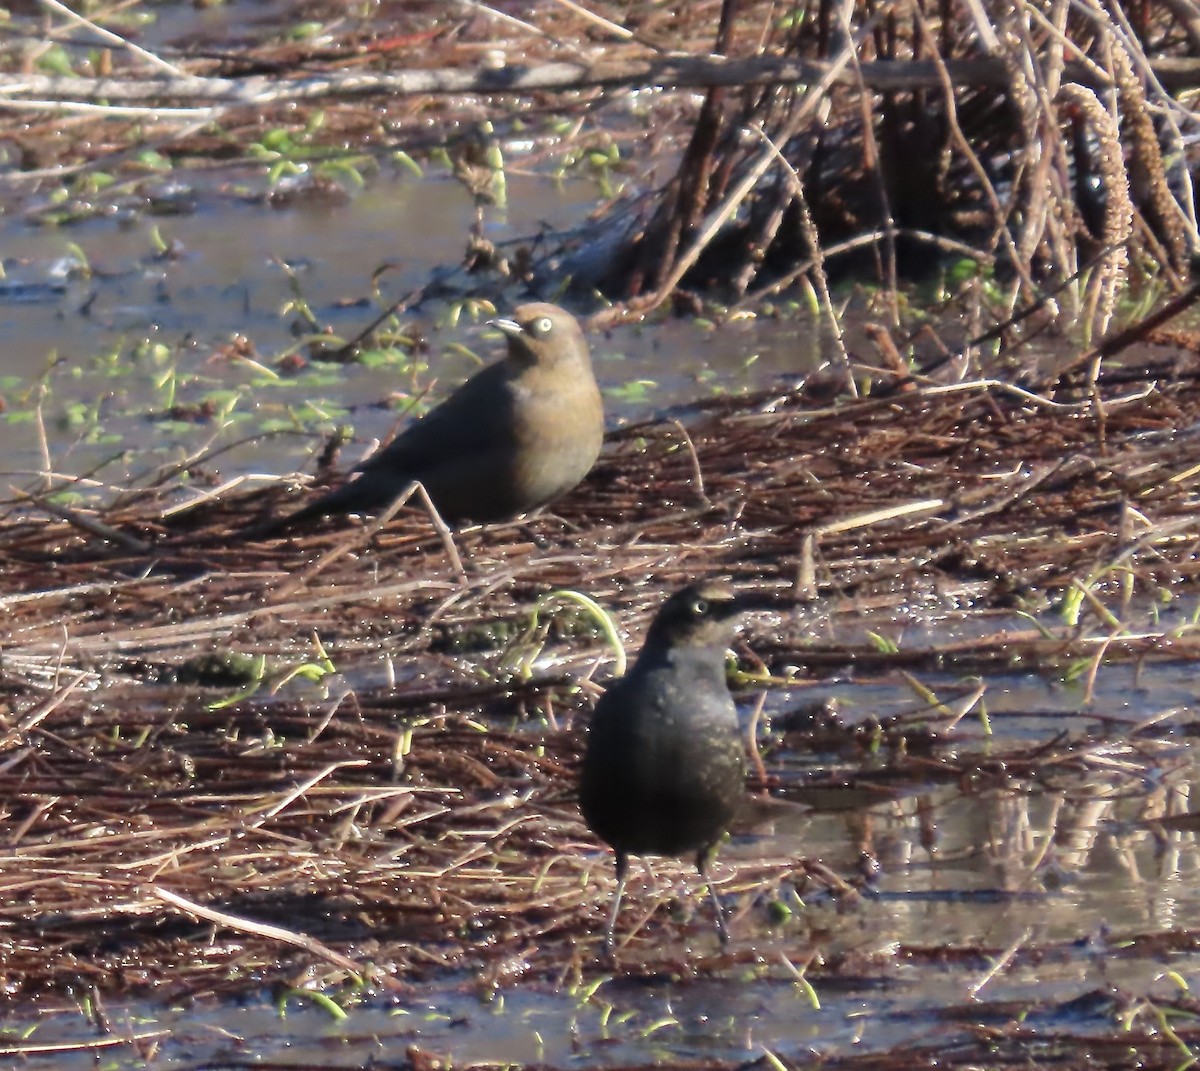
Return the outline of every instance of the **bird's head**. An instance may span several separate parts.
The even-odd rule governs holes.
[[[579,323],[571,313],[555,305],[546,303],[531,303],[517,307],[512,318],[496,319],[489,322],[508,337],[509,358],[525,365],[552,367],[561,363],[588,362],[588,348]]]
[[[688,585],[668,598],[655,616],[646,639],[646,647],[682,648],[715,648],[723,651],[731,644],[737,632],[740,617],[746,606],[729,587],[718,583],[706,582]]]

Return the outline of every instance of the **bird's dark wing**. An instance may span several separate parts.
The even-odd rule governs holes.
[[[411,423],[394,441],[358,466],[358,471],[369,475],[395,473],[407,479],[425,480],[436,469],[460,464],[477,456],[481,457],[505,445],[511,436],[513,402],[508,370],[502,361],[480,370],[424,417]]]
[[[474,500],[485,500],[503,476],[502,460],[512,433],[513,389],[503,362],[485,367],[421,419],[412,422],[394,441],[359,465],[347,482],[293,513],[253,526],[243,532],[249,538],[264,538],[319,517],[351,512],[384,510],[414,480],[420,480],[441,501],[440,506],[453,517],[470,513]]]

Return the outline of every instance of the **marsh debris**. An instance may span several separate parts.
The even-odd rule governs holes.
[[[609,866],[581,824],[573,793],[591,675],[605,670],[595,630],[565,627],[522,661],[507,650],[537,597],[557,587],[587,591],[629,629],[685,578],[726,576],[777,604],[742,647],[742,687],[780,689],[779,736],[767,740],[766,763],[802,753],[824,756],[775,786],[820,810],[904,813],[940,843],[928,801],[946,790],[996,800],[1055,794],[1064,799],[1063,823],[1095,821],[1095,800],[1138,800],[1149,772],[1169,786],[1184,759],[1173,715],[1145,721],[1101,712],[1030,742],[982,735],[974,708],[987,682],[931,693],[914,683],[926,672],[1046,671],[1192,656],[1191,629],[1146,626],[1145,605],[1184,598],[1195,583],[1195,472],[1179,451],[1200,414],[1198,382],[1182,364],[1178,376],[1104,388],[1102,401],[1048,400],[996,382],[935,386],[813,410],[795,390],[710,402],[686,421],[634,425],[613,435],[598,470],[552,514],[453,535],[467,573],[458,576],[424,515],[407,511],[381,530],[328,522],[281,540],[240,543],[227,537],[288,493],[186,492],[167,480],[91,514],[102,528],[41,515],[35,501],[11,511],[0,534],[6,717],[1,743],[5,969],[16,994],[71,985],[81,970],[106,992],[227,993],[283,975],[317,987],[343,983],[355,964],[380,986],[464,973],[477,979],[522,977],[582,978],[595,971]],[[716,879],[738,929],[769,927],[774,904],[803,896],[859,912],[882,859],[869,821],[859,824],[858,865],[837,871],[797,854],[719,855]],[[641,910],[621,958],[633,972],[710,972],[753,958],[752,946],[698,952],[680,939],[698,920],[673,921],[674,883],[658,877],[630,888]],[[907,714],[788,718],[825,673],[850,669],[859,685],[889,682],[912,698]],[[506,623],[496,653],[449,654],[446,637]],[[771,938],[802,961],[813,935],[800,912]],[[1125,820],[1147,821],[1187,810],[1171,793]],[[199,666],[226,666],[238,651],[239,679],[185,677]],[[902,627],[921,621],[930,639],[906,642]],[[145,554],[105,537],[107,530],[132,535]],[[877,642],[889,621],[899,626],[894,647]]]

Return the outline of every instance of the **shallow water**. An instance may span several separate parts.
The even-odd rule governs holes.
[[[49,390],[41,405],[52,469],[66,474],[89,471],[127,448],[133,455],[106,466],[100,475],[115,485],[158,463],[187,456],[202,446],[254,440],[221,457],[222,473],[294,471],[321,442],[316,432],[349,422],[364,444],[391,431],[408,397],[428,389],[434,401],[500,351],[500,335],[467,316],[451,327],[447,302],[429,300],[404,317],[405,328],[430,341],[428,367],[406,372],[398,362],[343,365],[317,362],[301,373],[271,379],[228,353],[230,342],[242,336],[253,346],[249,356],[269,368],[302,345],[295,332],[311,330],[283,307],[299,293],[322,326],[345,339],[354,336],[376,317],[382,305],[416,289],[435,269],[459,262],[474,209],[461,185],[445,177],[421,180],[401,174],[379,178],[341,204],[312,203],[281,209],[211,195],[211,180],[194,175],[200,195],[196,212],[164,218],[135,214],[125,222],[103,218],[56,230],[0,218],[6,278],[0,285],[0,346],[5,354],[0,380],[0,453],[9,472],[33,473],[42,467],[41,448],[31,428],[37,395],[32,386],[43,373]],[[818,364],[820,334],[803,321],[738,322],[713,330],[689,320],[668,318],[650,327],[627,326],[590,339],[598,378],[606,392],[609,424],[648,416],[670,404],[802,376]],[[533,235],[544,225],[569,226],[596,195],[589,185],[515,176],[509,182],[512,209],[488,233],[494,241]],[[155,228],[176,252],[160,258],[152,232]],[[80,273],[72,244],[82,250],[92,273]],[[376,295],[371,276],[388,264]],[[289,432],[256,438],[265,425]]]
[[[1115,1006],[1105,994],[1116,989],[1166,1000],[1178,994],[1177,981],[1200,975],[1200,953],[1125,945],[1137,935],[1186,930],[1200,913],[1200,856],[1193,833],[1153,834],[1143,819],[1184,809],[1196,774],[1179,731],[1176,747],[1167,733],[1160,766],[1149,765],[1141,792],[1099,767],[1085,775],[1048,772],[1041,787],[955,784],[912,790],[873,806],[786,816],[767,831],[738,835],[721,852],[724,859],[805,857],[849,877],[869,858],[877,875],[860,901],[840,904],[818,895],[772,926],[752,901],[735,895],[730,955],[721,958],[704,904],[695,910],[677,949],[680,976],[646,975],[628,960],[614,975],[590,973],[585,981],[529,975],[514,963],[510,981],[495,988],[467,972],[387,997],[332,994],[348,1012],[342,1020],[298,992],[169,1010],[149,1002],[102,1001],[108,1028],[99,1034],[78,1008],[52,1001],[41,1009],[11,1008],[0,1024],[22,1047],[106,1038],[120,1043],[103,1053],[104,1067],[139,1067],[151,1045],[153,1067],[242,1066],[242,1060],[280,1066],[346,1068],[395,1061],[411,1046],[461,1064],[538,1062],[553,1066],[613,1066],[693,1059],[752,1061],[767,1050],[788,1062],[934,1043],[959,1044],[988,1023],[1005,1024],[1026,1008],[1030,1023],[1083,1036],[1111,1031]],[[1017,675],[987,681],[992,736],[972,717],[960,722],[959,754],[1005,748],[1022,739],[1047,738],[1047,722],[1079,734],[1094,722],[1094,712],[1135,720],[1195,694],[1190,666],[1162,665],[1137,681],[1126,666],[1100,673],[1093,709],[1084,709],[1079,688]],[[831,683],[806,689],[878,716],[913,708],[913,697],[895,680],[859,686]],[[840,767],[836,756],[776,749],[768,754],[767,769],[787,781]],[[795,949],[797,936],[814,957],[806,972],[816,998],[795,983],[780,945]],[[27,1055],[25,1067],[93,1067],[91,1054]],[[686,868],[658,864],[656,881],[695,886]],[[786,714],[800,696],[774,693],[771,706]],[[957,680],[925,675],[926,686],[948,692]],[[855,776],[869,782],[870,768],[856,763]],[[632,884],[646,879],[635,865]]]
[[[726,858],[818,859],[837,875],[876,872],[867,894],[849,906],[816,896],[773,928],[749,896],[737,898],[730,955],[721,958],[703,904],[679,940],[679,977],[646,976],[634,961],[609,979],[592,963],[585,987],[512,969],[512,983],[493,989],[466,972],[390,997],[333,994],[349,1011],[342,1021],[300,994],[280,1006],[253,985],[245,1001],[175,1009],[100,999],[106,1029],[89,1019],[85,974],[78,993],[0,1013],[6,1040],[26,1052],[22,1067],[95,1068],[92,1051],[29,1053],[29,1046],[112,1040],[98,1059],[102,1067],[361,1066],[401,1064],[408,1045],[469,1062],[604,1066],[700,1058],[748,1062],[769,1051],[788,1061],[961,1040],[981,1024],[1012,1022],[1012,1002],[1079,1032],[1112,1030],[1113,1008],[1095,993],[1115,987],[1165,1000],[1178,993],[1168,970],[1194,982],[1200,971],[1197,953],[1121,946],[1125,936],[1189,928],[1199,912],[1195,833],[1156,834],[1148,819],[1186,808],[1195,772],[1186,753],[1186,725],[1198,691],[1191,666],[1104,667],[1090,708],[1080,686],[1020,671],[988,677],[986,699],[994,736],[971,714],[958,726],[957,750],[977,754],[1096,730],[1097,714],[1134,723],[1172,709],[1161,754],[1146,762],[1138,782],[1103,770],[1047,775],[1035,785],[910,779],[901,791],[885,785],[873,807],[862,805],[872,766],[774,740],[766,765],[786,793],[831,770],[858,781],[853,791],[762,833],[740,834],[722,850]],[[384,300],[402,294],[460,257],[473,209],[463,189],[447,178],[377,177],[343,203],[309,202],[282,209],[217,195],[206,176],[185,176],[198,190],[196,211],[162,218],[133,212],[57,230],[0,217],[7,276],[0,288],[0,343],[4,351],[0,453],[9,472],[37,472],[43,463],[31,420],[33,380],[55,359],[42,409],[53,469],[74,474],[130,449],[103,474],[110,485],[207,442],[233,442],[310,405],[291,433],[254,440],[222,457],[223,474],[296,469],[318,441],[317,429],[349,419],[363,440],[386,434],[396,417],[390,396],[437,381],[435,395],[477,367],[460,343],[484,358],[497,348],[477,322],[446,326],[447,304],[430,301],[413,314],[414,325],[431,339],[430,367],[405,380],[393,366],[316,369],[321,374],[273,383],[221,353],[232,337],[244,334],[267,366],[294,347],[287,263],[320,323],[349,336],[375,315],[372,274],[385,263]],[[591,338],[613,422],[644,417],[672,403],[804,375],[820,361],[820,332],[803,320],[735,323],[713,330],[687,320],[668,319]],[[772,694],[768,718],[815,699],[837,699],[846,722],[911,711],[917,699],[899,676],[865,679],[826,679]],[[488,232],[497,241],[575,222],[596,196],[592,187],[512,175],[510,212]],[[868,625],[904,643],[944,643],[997,622],[945,616],[949,606],[914,606]],[[225,31],[240,14],[270,15],[271,4],[253,2],[193,13],[186,32]],[[164,411],[234,393],[239,399],[226,416],[191,422]],[[799,941],[815,955],[807,971],[819,1008],[780,957]],[[139,340],[163,345],[163,359],[129,357]],[[93,274],[71,276],[72,242],[83,250]],[[178,247],[169,260],[154,255],[154,227]],[[353,668],[355,686],[370,684],[383,659]],[[923,674],[925,686],[954,693],[958,677]],[[658,868],[659,878],[693,887],[687,869]],[[814,618],[813,634],[852,633]]]

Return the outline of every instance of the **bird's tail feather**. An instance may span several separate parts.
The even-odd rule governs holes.
[[[361,491],[353,481],[337,488],[295,511],[254,524],[243,529],[240,534],[245,538],[260,539],[274,536],[311,521],[331,515],[350,512],[357,508],[363,508],[360,501]]]

